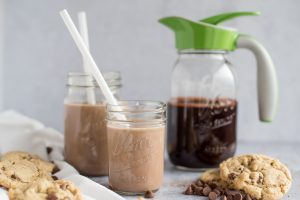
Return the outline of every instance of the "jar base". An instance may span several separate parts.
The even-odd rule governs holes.
[[[131,192],[116,190],[112,190],[115,192],[121,195],[128,196],[134,196],[143,195],[148,191],[138,192]],[[150,190],[154,193],[156,192],[160,189],[154,189],[156,190]]]
[[[213,169],[217,167],[213,167],[209,168],[210,167],[202,168],[191,168],[183,166],[177,165],[175,165],[175,168],[182,171],[198,172],[204,172],[210,169]]]

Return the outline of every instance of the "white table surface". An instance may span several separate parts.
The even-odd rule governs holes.
[[[293,178],[293,182],[292,187],[287,195],[282,199],[287,200],[295,200],[300,199],[300,143],[291,143],[269,142],[239,142],[237,150],[237,154],[256,153],[268,155],[277,158],[288,166],[292,173]],[[166,161],[165,168],[164,182],[162,186],[159,191],[155,195],[155,200],[195,200],[208,199],[206,198],[201,198],[198,196],[191,196],[183,195],[182,193],[189,184],[200,176],[200,172],[189,172],[176,170],[170,163],[167,159]],[[95,181],[104,185],[108,185],[108,181],[107,177],[101,177],[99,178],[93,178]],[[139,198],[136,196],[123,196],[127,200],[136,200]]]

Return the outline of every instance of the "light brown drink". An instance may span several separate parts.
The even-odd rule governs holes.
[[[88,175],[108,175],[108,149],[107,144],[106,121],[105,122],[106,114],[106,108],[104,104],[91,105],[85,104],[65,104],[65,155],[66,161],[76,168],[81,174]]]
[[[117,127],[108,125],[107,128],[108,138],[109,160],[110,164],[109,169],[109,182],[114,190],[124,193],[141,193],[149,190],[156,191],[161,185],[163,180],[164,160],[164,148],[165,126],[154,127],[136,128],[131,127],[127,128]]]

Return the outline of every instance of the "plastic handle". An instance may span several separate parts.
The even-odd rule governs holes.
[[[237,48],[245,48],[251,50],[254,54],[257,60],[257,89],[258,93],[259,111],[259,116],[261,121],[270,122],[274,119],[277,108],[278,100],[278,85],[276,73],[274,65],[272,60],[269,54],[263,46],[256,40],[252,37],[245,35],[240,35],[237,40]]]
[[[202,22],[208,23],[210,24],[217,25],[225,21],[227,21],[238,17],[247,16],[257,16],[261,14],[258,12],[228,12],[230,13],[225,13],[213,16],[200,20]]]

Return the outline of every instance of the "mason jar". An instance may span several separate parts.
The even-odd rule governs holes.
[[[166,110],[166,106],[164,103],[155,101],[120,101],[118,105],[107,104],[107,130],[108,140],[109,162],[109,183],[113,190],[119,193],[128,195],[135,194],[141,194],[147,191],[157,191],[161,185],[163,180],[164,166],[164,144],[165,132]]]
[[[106,102],[103,94],[91,74],[73,72],[68,74],[67,95],[64,101],[65,115],[64,126],[65,144],[64,148],[66,161],[76,168],[81,174],[92,176],[108,175],[108,151],[107,142],[106,119]],[[114,95],[118,98],[121,86],[121,77],[119,72],[105,72],[103,75],[109,87]]]
[[[171,161],[178,169],[197,170],[203,170],[207,168],[211,168],[218,167],[219,163],[228,158],[234,155],[236,147],[236,127],[237,111],[236,88],[236,81],[233,69],[231,65],[226,58],[228,51],[204,50],[198,50],[188,49],[179,51],[179,56],[172,73],[171,84],[171,97],[168,103],[168,121],[167,125],[168,139],[168,153]]]

